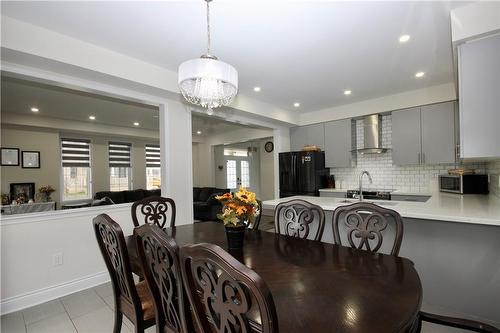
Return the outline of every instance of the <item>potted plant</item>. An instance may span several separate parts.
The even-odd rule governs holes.
[[[253,223],[255,218],[258,207],[256,199],[255,193],[247,190],[245,188],[241,187],[234,195],[229,192],[219,196],[214,197],[221,202],[223,206],[222,213],[217,215],[218,218],[224,222],[227,237],[229,249],[241,249],[243,246],[244,235],[247,225]]]
[[[52,201],[51,197],[51,193],[55,192],[55,190],[51,185],[47,185],[39,188],[39,193],[43,196],[41,201],[48,202]]]

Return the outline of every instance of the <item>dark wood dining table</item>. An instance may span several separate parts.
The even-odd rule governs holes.
[[[247,230],[243,251],[229,251],[234,257],[259,274],[267,284],[272,294],[276,307],[280,332],[286,333],[361,332],[367,333],[416,332],[422,295],[421,282],[412,262],[405,258],[348,248],[318,241],[304,240],[263,231]],[[221,223],[204,222],[164,229],[168,234],[176,239],[179,246],[196,243],[212,243],[227,249],[224,227]]]

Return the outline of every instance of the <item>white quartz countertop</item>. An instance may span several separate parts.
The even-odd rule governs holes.
[[[431,198],[426,202],[391,201],[375,200],[366,200],[397,211],[402,217],[419,219],[436,220],[487,225],[500,226],[500,198],[493,195],[462,195],[438,192],[432,194]],[[318,205],[327,211],[332,211],[336,208],[343,205],[348,205],[357,200],[349,199],[349,203],[343,198],[301,196],[292,197],[263,201],[263,209],[274,209],[277,204],[294,199],[302,199]]]
[[[401,190],[394,190],[390,192],[393,195],[417,196],[431,196],[432,194],[433,193],[427,192],[412,192]],[[349,189],[329,188],[322,188],[324,189],[319,189],[319,192],[342,193],[346,193]],[[368,188],[365,188],[365,190],[369,191],[372,189]]]

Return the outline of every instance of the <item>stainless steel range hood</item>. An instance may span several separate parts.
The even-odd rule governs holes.
[[[356,151],[362,154],[379,154],[384,153],[389,149],[382,147],[382,116],[377,114],[363,117],[364,139],[364,148],[358,149]]]

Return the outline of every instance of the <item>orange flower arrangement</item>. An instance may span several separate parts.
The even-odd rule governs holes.
[[[258,207],[255,193],[241,187],[234,195],[230,192],[214,197],[223,204],[223,212],[217,215],[218,218],[223,221],[224,225],[229,226],[237,226],[241,225],[246,221],[253,224]]]

